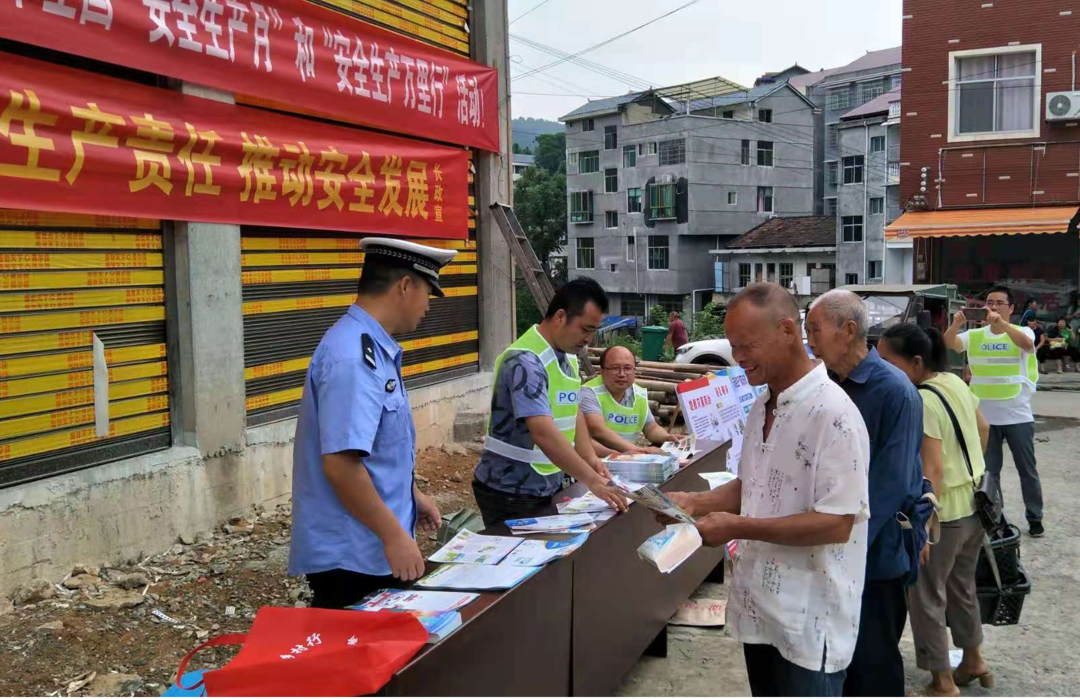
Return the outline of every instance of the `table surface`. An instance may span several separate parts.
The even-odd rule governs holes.
[[[382,690],[389,695],[510,695],[549,696],[608,694],[666,624],[676,609],[723,559],[723,549],[701,549],[671,574],[664,575],[637,557],[636,547],[662,527],[647,508],[635,503],[626,512],[598,525],[583,546],[566,557],[547,564],[539,572],[508,591],[487,592],[462,609],[462,626],[447,638],[424,647]],[[701,491],[709,487],[698,473],[725,470],[726,443],[698,441],[699,450],[661,489],[665,491]],[[550,506],[539,508],[532,516],[557,515],[555,503],[589,492],[585,486],[577,482],[557,493]],[[510,530],[502,523],[482,530],[485,535],[510,536]],[[427,562],[427,573],[445,564]],[[538,535],[527,538],[558,539],[559,535]],[[612,579],[636,584],[607,585]]]

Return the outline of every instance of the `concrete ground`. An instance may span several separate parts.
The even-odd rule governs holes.
[[[1039,392],[1034,404],[1037,420],[1036,452],[1043,485],[1047,536],[1036,541],[1024,534],[1020,551],[1026,568],[1033,581],[1033,591],[1025,601],[1020,625],[1007,627],[985,627],[984,655],[997,676],[997,689],[985,690],[976,685],[963,691],[964,696],[1042,696],[1075,695],[1080,684],[1080,669],[1074,660],[1080,649],[1080,540],[1072,535],[1080,529],[1080,513],[1072,506],[1080,501],[1080,481],[1074,473],[1080,451],[1080,393],[1060,391]],[[642,658],[615,693],[621,696],[746,696],[750,694],[740,646],[720,630],[669,626],[669,651],[667,659]],[[920,695],[930,676],[916,667],[909,625],[902,641],[909,695]],[[1007,513],[1013,521],[1023,522],[1019,482],[1008,455],[1003,478]],[[705,584],[694,597],[725,599],[728,586]]]

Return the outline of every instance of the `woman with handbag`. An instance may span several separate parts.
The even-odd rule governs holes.
[[[982,627],[976,588],[976,567],[986,532],[977,510],[975,491],[985,469],[983,455],[990,429],[978,409],[979,400],[961,378],[947,371],[946,345],[940,333],[933,329],[926,331],[913,324],[902,324],[886,329],[877,348],[882,358],[900,368],[920,390],[924,404],[924,435],[921,453],[925,477],[932,482],[940,505],[941,536],[938,544],[924,548],[919,578],[910,595],[910,614],[918,667],[931,672],[932,682],[926,688],[928,696],[960,696],[959,688],[977,680],[986,688],[994,687],[994,676],[981,655]],[[963,660],[955,672],[951,672],[946,624],[951,629],[954,643],[963,650]]]

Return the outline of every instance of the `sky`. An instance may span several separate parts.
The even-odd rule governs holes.
[[[782,70],[796,63],[812,71],[847,64],[870,50],[878,50],[901,45],[902,0],[700,0],[695,4],[580,57],[658,87],[678,84],[718,75],[746,86],[752,86],[755,78],[766,72]],[[554,62],[557,58],[515,39],[514,35],[572,54],[607,40],[686,4],[690,0],[508,0],[511,38],[510,51],[513,77]],[[568,61],[529,77],[512,79],[512,116],[556,119],[582,105],[586,100],[623,94],[638,87]]]

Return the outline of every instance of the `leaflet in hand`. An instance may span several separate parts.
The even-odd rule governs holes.
[[[663,514],[679,522],[693,524],[696,520],[680,508],[664,493],[654,485],[649,484],[634,493],[621,487],[613,481],[609,481],[608,485],[618,491],[625,497],[642,504],[655,512]]]
[[[477,564],[495,565],[522,542],[511,537],[491,536],[476,534],[467,530],[461,530],[456,536],[437,552],[428,558],[432,561],[444,563]]]
[[[370,595],[352,608],[368,611],[377,611],[385,609],[403,610],[423,612],[441,612],[459,610],[479,597],[477,594],[469,593],[405,590],[392,590],[388,589],[378,591]]]
[[[522,566],[457,564],[459,565],[444,565],[417,581],[416,586],[423,588],[439,589],[495,591],[510,589],[540,570],[540,567],[528,567]]]
[[[588,537],[586,532],[571,539],[560,541],[534,540],[524,540],[499,566],[541,566],[549,562],[568,555],[584,544]]]
[[[716,472],[700,473],[699,475],[709,483],[710,490],[714,490],[728,483],[737,478],[736,474],[726,471],[721,472]]]

